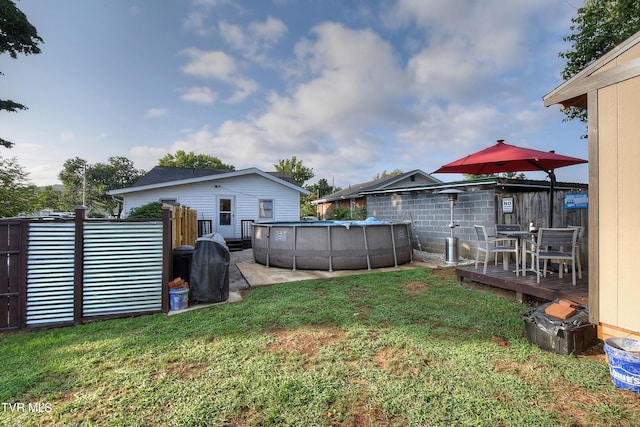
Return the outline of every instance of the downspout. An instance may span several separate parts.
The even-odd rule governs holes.
[[[121,203],[122,209],[124,209],[124,199],[123,197],[120,201],[117,196],[113,195],[111,195],[111,198],[118,203]],[[117,217],[119,219],[120,219],[122,215],[121,216],[122,211],[119,211]]]

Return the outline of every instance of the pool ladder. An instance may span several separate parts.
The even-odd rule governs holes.
[[[415,223],[411,212],[410,211],[406,212],[405,212],[403,217],[402,222],[411,224],[411,241],[412,243],[416,243],[420,252],[422,252],[422,249],[421,244],[416,232]],[[409,218],[409,220],[407,220],[407,215]]]

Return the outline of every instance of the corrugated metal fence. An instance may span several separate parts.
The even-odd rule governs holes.
[[[77,209],[75,220],[0,220],[0,331],[68,325],[95,319],[127,316],[168,311],[168,286],[172,259],[171,242],[171,211],[165,209],[162,221],[118,220],[85,220],[84,209]]]

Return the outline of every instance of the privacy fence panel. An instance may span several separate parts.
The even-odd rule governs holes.
[[[87,220],[81,207],[74,220],[12,219],[0,221],[0,331],[61,326],[92,320],[169,311],[168,283],[172,268],[171,223],[171,210],[164,210],[162,220]]]
[[[157,311],[162,310],[163,252],[163,222],[86,222],[84,230],[83,308],[83,317],[97,316],[136,312]]]
[[[75,226],[73,222],[35,222],[30,224],[28,243],[26,317],[26,326],[32,326],[51,323],[74,322],[74,267],[75,245]]]

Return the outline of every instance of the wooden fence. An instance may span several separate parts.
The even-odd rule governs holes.
[[[549,197],[548,192],[500,192],[495,195],[496,224],[520,224],[526,227],[531,220],[538,227],[548,227],[549,217]],[[573,190],[556,189],[554,193],[553,223],[555,227],[578,226],[584,227],[582,247],[587,249],[589,240],[588,219],[588,208],[576,208],[568,209],[564,207],[564,197],[568,194],[575,194]],[[503,212],[502,198],[513,198],[512,212],[508,213]],[[581,252],[581,261],[583,266],[588,266],[588,253],[584,248]]]
[[[193,246],[198,236],[198,230],[197,211],[184,206],[164,205],[170,208],[172,219],[172,249],[182,245],[189,245]]]
[[[541,226],[548,227],[549,217],[549,196],[547,192],[502,192],[496,194],[495,207],[496,205],[496,223],[503,223],[511,222],[526,225],[532,220],[536,226]],[[559,189],[554,192],[553,220],[554,226],[559,227],[570,225],[582,226],[586,227],[588,224],[588,209],[584,208],[570,209],[566,209],[563,202],[565,195],[574,193],[575,192]],[[510,213],[503,212],[502,198],[513,198],[512,208],[514,210]]]

